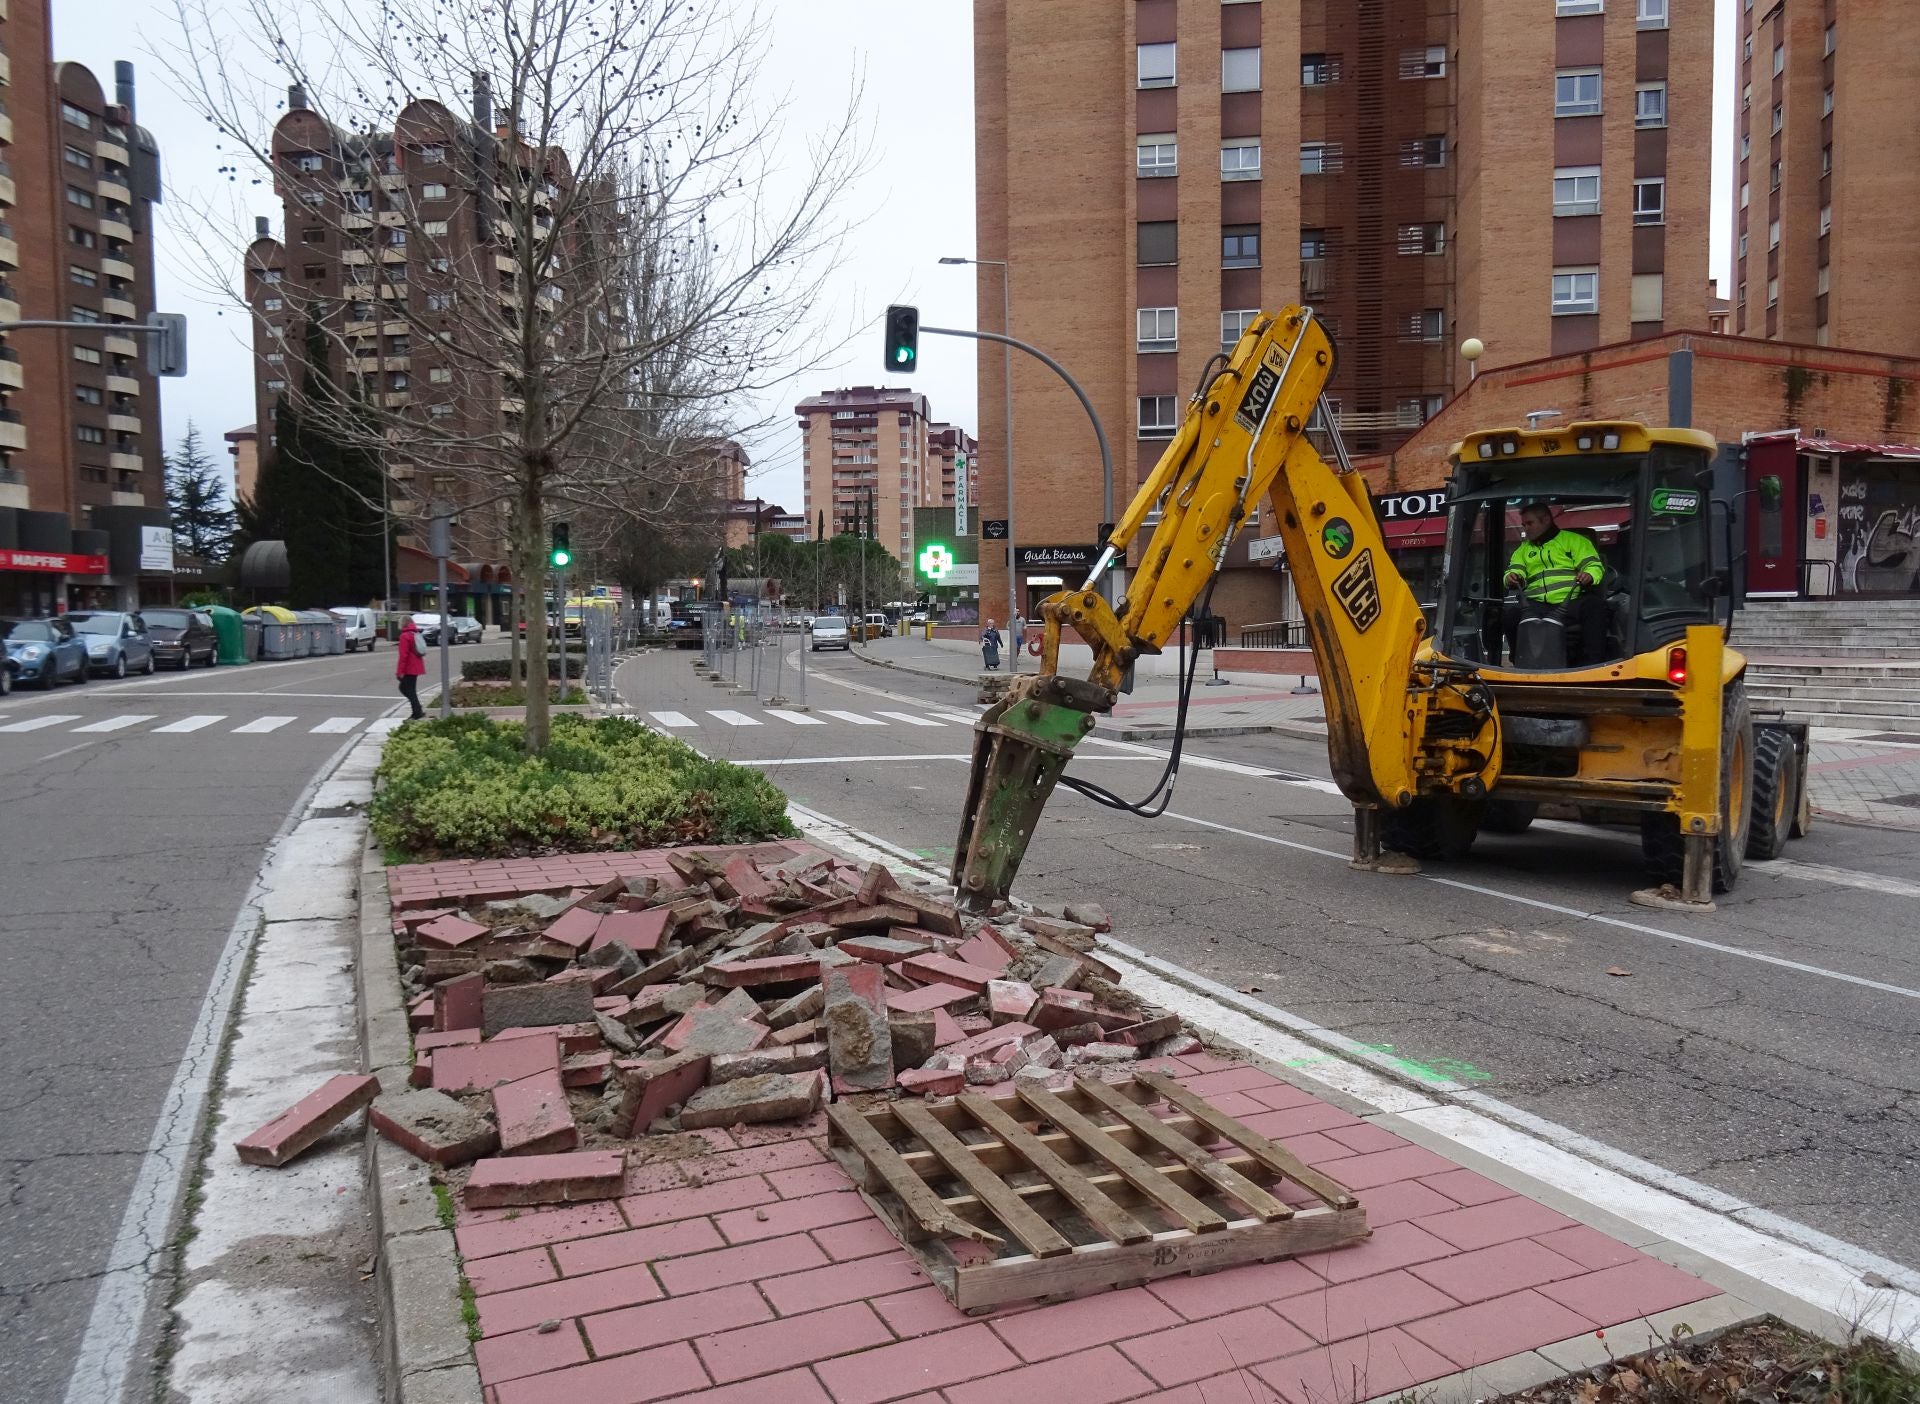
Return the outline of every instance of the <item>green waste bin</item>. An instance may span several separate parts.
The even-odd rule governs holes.
[[[250,661],[246,651],[243,622],[239,613],[229,608],[216,605],[206,609],[213,621],[218,647],[218,662],[224,665],[244,664]]]

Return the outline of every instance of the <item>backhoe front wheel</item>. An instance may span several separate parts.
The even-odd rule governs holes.
[[[1743,678],[1730,684],[1725,690],[1721,740],[1720,833],[1713,839],[1711,889],[1716,894],[1724,894],[1736,886],[1748,848],[1755,798],[1755,737]],[[1685,843],[1676,814],[1643,815],[1641,823],[1642,853],[1654,880],[1679,886],[1683,883]]]
[[[1745,857],[1760,862],[1780,857],[1796,821],[1802,786],[1798,751],[1791,733],[1777,728],[1761,727],[1755,732],[1752,817]]]
[[[1478,834],[1485,803],[1447,795],[1420,797],[1404,808],[1381,811],[1382,844],[1387,848],[1424,861],[1454,861],[1466,857]]]

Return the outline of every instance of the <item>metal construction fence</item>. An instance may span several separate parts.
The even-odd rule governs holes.
[[[702,662],[716,675],[768,705],[806,705],[806,659],[809,640],[798,619],[760,611],[730,610],[716,604],[701,609]],[[795,658],[788,659],[789,644],[794,645]]]

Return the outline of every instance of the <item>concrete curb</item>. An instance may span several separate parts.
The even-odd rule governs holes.
[[[482,1386],[461,1313],[462,1270],[452,1230],[442,1224],[427,1165],[381,1139],[369,1126],[365,1140],[365,1165],[373,1230],[377,1245],[376,1282],[380,1311],[381,1375],[390,1404],[483,1404]],[[412,1045],[392,934],[388,884],[381,854],[370,839],[362,853],[359,910],[360,949],[356,969],[361,1016],[359,1026],[364,1064],[388,1090],[404,1090],[412,1067]]]

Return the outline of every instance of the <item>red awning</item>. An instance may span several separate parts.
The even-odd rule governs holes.
[[[437,562],[432,554],[422,549],[402,544],[398,546],[396,552],[396,575],[399,582],[406,584],[433,584],[437,582]],[[466,585],[470,578],[468,570],[458,562],[449,560],[447,564],[448,585]]]
[[[1865,443],[1806,437],[1793,428],[1749,434],[1744,437],[1745,444],[1780,442],[1794,443],[1800,452],[1858,456],[1862,455],[1906,459],[1920,459],[1920,446],[1888,443]]]
[[[1389,520],[1381,524],[1388,548],[1392,550],[1407,550],[1444,545],[1446,519],[1442,515],[1422,518]]]

